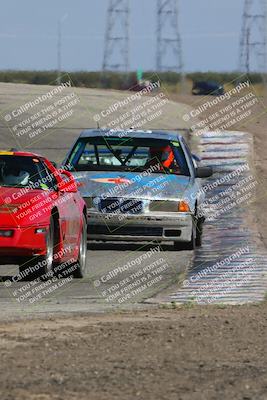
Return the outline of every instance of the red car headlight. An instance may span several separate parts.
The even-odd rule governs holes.
[[[35,233],[39,234],[42,233],[46,233],[47,231],[47,229],[45,228],[36,228],[35,231]]]
[[[1,205],[0,206],[0,211],[1,215],[3,213],[16,213],[20,207],[22,205],[20,204],[3,204]]]
[[[0,230],[0,237],[12,237],[14,233],[14,231],[12,230]]]

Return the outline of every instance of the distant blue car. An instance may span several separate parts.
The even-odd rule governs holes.
[[[212,95],[217,96],[222,95],[225,93],[224,88],[224,86],[214,81],[198,81],[193,83],[192,94],[195,95]]]

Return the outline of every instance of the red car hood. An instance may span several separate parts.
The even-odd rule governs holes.
[[[25,189],[0,187],[0,227],[21,227],[48,224],[50,216],[50,211],[54,202],[56,194],[49,191],[32,189],[28,191]]]

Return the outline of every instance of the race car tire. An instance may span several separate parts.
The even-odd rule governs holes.
[[[29,259],[25,262],[19,266],[20,273],[24,275],[25,271],[29,268],[33,269],[31,272],[27,273],[27,275],[23,277],[23,280],[33,280],[39,278],[43,280],[47,280],[53,276],[53,259],[55,235],[55,226],[53,217],[51,216],[47,234],[46,237],[46,242],[47,252],[45,256],[39,256]]]
[[[79,245],[79,253],[78,260],[74,264],[76,267],[73,273],[72,274],[75,279],[82,278],[86,276],[87,272],[87,224],[85,216],[83,214],[82,222],[82,226]]]
[[[202,244],[202,240],[203,226],[203,222],[200,220],[197,221],[196,230],[196,247],[200,247]]]
[[[174,250],[194,250],[196,246],[196,226],[194,222],[193,221],[192,227],[191,240],[188,242],[174,242]]]

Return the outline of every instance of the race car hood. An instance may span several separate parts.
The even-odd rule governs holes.
[[[79,190],[83,197],[95,197],[99,196],[133,198],[168,200],[181,198],[185,196],[187,191],[191,185],[191,181],[190,177],[182,176],[171,174],[159,174],[155,173],[147,175],[145,173],[121,172],[112,171],[104,172],[87,171],[85,172],[74,172],[73,174],[78,185]]]
[[[49,222],[50,213],[48,210],[52,203],[51,192],[42,190],[28,190],[24,188],[14,188],[0,187],[0,227],[17,227],[39,225],[45,224]]]

